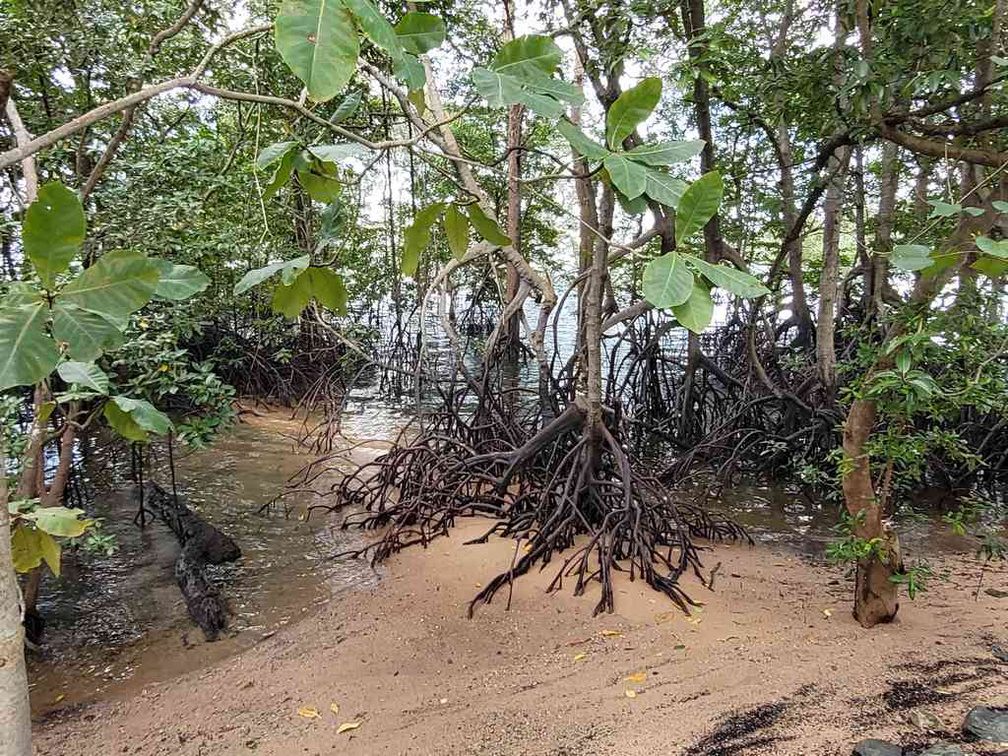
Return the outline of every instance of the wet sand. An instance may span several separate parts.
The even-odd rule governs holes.
[[[707,570],[721,563],[713,593],[687,579],[688,592],[705,605],[689,619],[644,585],[621,576],[616,587],[616,614],[592,617],[596,596],[544,593],[559,563],[516,582],[511,611],[505,611],[506,593],[468,620],[465,609],[478,588],[510,561],[514,544],[498,539],[473,547],[462,543],[487,527],[485,521],[465,521],[447,538],[393,557],[379,586],[341,594],[302,620],[232,657],[166,681],[137,686],[127,694],[77,706],[35,699],[38,754],[259,754],[453,754],[587,756],[594,754],[849,754],[852,743],[864,736],[933,743],[940,735],[923,733],[911,720],[914,712],[927,712],[955,731],[970,706],[1008,703],[1008,665],[993,658],[991,645],[1008,643],[1008,599],[972,593],[980,568],[970,555],[946,555],[932,561],[942,579],[915,602],[904,601],[897,622],[865,632],[849,615],[850,588],[842,572],[811,558],[765,546],[717,545],[703,556]],[[1008,568],[988,569],[984,586],[1008,590]],[[340,733],[346,723],[360,725]]]

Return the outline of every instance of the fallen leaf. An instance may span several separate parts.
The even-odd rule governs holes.
[[[448,703],[448,699],[446,698],[441,698],[440,700],[439,698],[439,703],[443,705]]]
[[[673,611],[665,611],[667,612],[662,612],[655,615],[656,624],[662,624],[673,621],[677,613]]]
[[[338,714],[339,712],[339,705],[334,702],[330,704],[330,711],[334,714]]]
[[[342,724],[338,727],[337,734],[357,729],[361,726],[361,721],[355,721],[353,722],[347,722]]]
[[[584,659],[586,655],[583,653],[579,653],[573,657],[573,661],[576,662],[582,661]]]
[[[601,636],[612,637],[617,637],[622,635],[622,631],[613,629],[605,629],[601,631]]]
[[[60,693],[62,694],[57,695],[54,702],[58,703],[64,699],[65,698],[65,694]]]
[[[624,679],[627,681],[633,683],[642,683],[646,680],[647,674],[643,671],[632,674]]]
[[[315,719],[320,718],[321,715],[317,709],[312,707],[302,707],[297,710],[298,715],[304,718],[309,719]]]
[[[832,615],[832,610],[827,608],[822,610],[823,613],[826,618],[830,618]]]
[[[674,650],[685,650],[686,646],[684,644],[681,644],[674,646]]]
[[[482,588],[482,584],[478,582],[476,584],[475,582],[475,587],[478,588]]]
[[[628,698],[634,698],[637,696],[637,692],[631,689],[626,689],[625,692],[625,696]]]
[[[532,545],[533,544],[529,543],[524,546],[524,550],[526,553],[531,551],[532,549]]]

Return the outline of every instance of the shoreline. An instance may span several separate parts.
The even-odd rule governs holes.
[[[689,618],[641,581],[617,580],[615,613],[592,617],[594,586],[577,598],[568,581],[557,594],[544,593],[561,562],[516,580],[511,611],[505,611],[506,590],[469,620],[465,608],[480,587],[510,561],[513,544],[500,538],[469,547],[462,542],[486,529],[484,520],[464,520],[426,549],[415,547],[393,557],[377,587],[342,593],[304,619],[209,667],[143,687],[133,698],[106,700],[71,710],[51,709],[34,724],[38,754],[100,754],[112,743],[134,754],[448,754],[685,754],[754,753],[848,753],[853,742],[864,737],[939,739],[919,731],[906,717],[923,710],[953,727],[971,706],[1008,702],[1008,665],[993,658],[989,647],[1008,640],[1008,599],[971,595],[980,565],[964,556],[945,555],[934,561],[949,576],[913,602],[904,599],[896,623],[866,632],[850,616],[850,587],[842,571],[779,549],[719,544],[704,553],[705,572],[721,563],[713,593],[685,576],[687,592],[705,605]],[[1008,568],[987,569],[986,586],[1008,589]],[[359,722],[358,728],[339,733],[339,725]]]

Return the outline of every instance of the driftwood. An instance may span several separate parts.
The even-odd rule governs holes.
[[[143,507],[163,521],[179,539],[181,550],[175,564],[175,578],[186,601],[190,615],[203,631],[207,640],[215,640],[226,626],[228,612],[225,600],[206,575],[206,567],[236,560],[241,556],[241,550],[233,540],[188,508],[181,500],[155,483],[147,483],[144,487]]]

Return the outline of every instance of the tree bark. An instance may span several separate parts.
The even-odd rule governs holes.
[[[27,679],[24,656],[24,641],[20,595],[11,552],[11,535],[6,474],[0,474],[0,753],[4,756],[31,756],[31,721]],[[0,471],[6,471],[6,450],[0,445]]]

